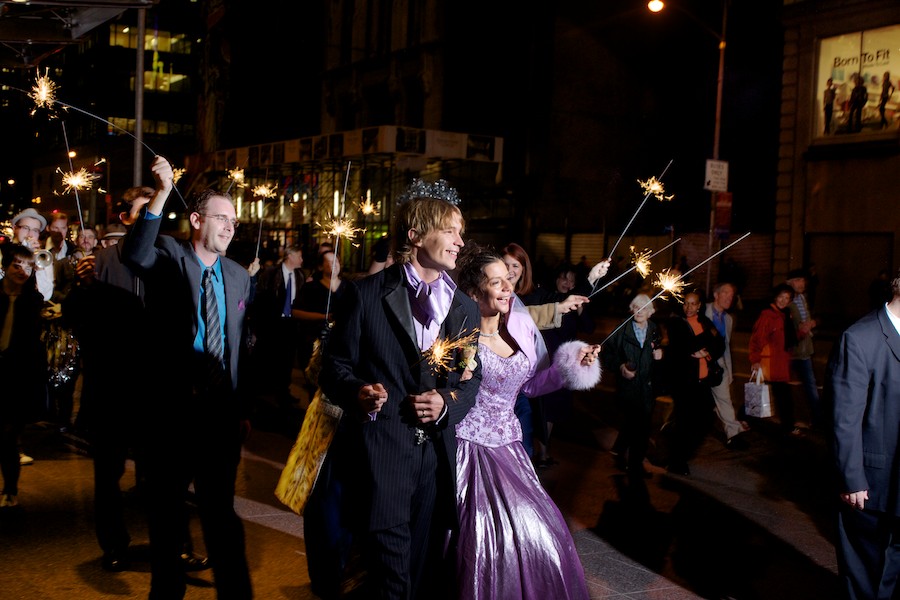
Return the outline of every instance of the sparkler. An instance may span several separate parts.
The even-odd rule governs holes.
[[[69,190],[74,192],[75,199],[82,235],[84,235],[85,227],[84,218],[78,192],[79,188],[78,185],[85,185],[85,189],[89,189],[93,181],[87,173],[86,169],[82,168],[79,172],[79,177],[69,177],[67,185]],[[72,154],[70,150],[65,122],[61,120],[61,127],[67,151],[70,173],[74,174],[74,168],[72,158]],[[63,181],[65,185],[68,179],[64,173]],[[81,173],[85,174],[82,177]]]
[[[51,108],[56,101],[55,94],[58,87],[48,76],[48,69],[45,69],[45,74],[37,76],[35,84],[28,95],[35,103],[35,107],[31,113],[32,116],[41,108],[53,109]]]
[[[343,217],[345,210],[346,195],[349,182],[350,171],[351,169],[352,161],[348,161],[344,184],[341,199],[341,217]]]
[[[683,292],[686,284],[683,280],[683,275],[676,274],[668,268],[657,274],[657,278],[653,285],[661,289],[663,293],[668,293],[672,298],[681,302],[683,301]]]
[[[372,201],[368,199],[361,202],[358,206],[359,210],[363,215],[367,216],[375,213],[375,205],[371,202]]]
[[[315,224],[321,228],[324,235],[335,238],[335,249],[338,245],[341,237],[348,238],[365,231],[365,228],[354,227],[354,221],[350,219],[339,218],[335,217],[325,225],[318,223]]]
[[[173,187],[179,181],[186,172],[186,169],[182,168],[173,168]]]
[[[588,298],[592,297],[596,294],[602,291],[633,271],[637,269],[638,265],[634,263],[634,265],[613,279],[602,286],[591,292]],[[652,254],[646,257],[648,261],[671,247],[682,240],[678,238]]]
[[[244,169],[237,167],[234,169],[228,170],[228,177],[231,181],[231,182],[227,191],[230,192],[231,185],[234,185],[239,188],[245,188],[247,184],[245,178]]]
[[[64,172],[59,166],[56,171],[62,175],[62,181],[64,188],[63,193],[67,194],[75,191],[84,190],[88,190],[92,188],[93,180],[92,176],[88,173],[86,169],[82,168],[77,171]]]
[[[615,257],[615,251],[628,229],[651,195],[655,195],[654,189],[662,190],[662,186],[661,181],[674,159],[671,159],[658,178],[652,178],[646,182],[639,182],[644,189],[647,190],[643,200],[625,227],[622,233],[616,242],[608,256]]]
[[[255,186],[252,190],[253,195],[260,198],[267,199],[274,198],[277,194],[275,186],[271,184],[266,183]]]
[[[352,161],[348,161],[343,190],[342,192],[341,213],[340,217],[335,215],[328,227],[324,229],[324,233],[330,237],[334,237],[334,258],[332,262],[331,280],[336,277],[339,261],[340,241],[342,236],[347,237],[356,235],[357,233],[364,232],[366,228],[357,228],[353,227],[352,221],[343,217],[343,210],[345,206],[346,196]],[[326,303],[326,318],[329,313],[332,294],[331,286],[329,286]]]
[[[670,195],[666,196],[662,182],[654,177],[652,177],[645,182],[638,180],[638,182],[646,193],[654,196],[658,201],[671,201],[674,197],[674,195]]]
[[[432,346],[423,354],[423,358],[429,365],[434,373],[441,371],[449,371],[455,352],[475,343],[478,335],[477,331],[465,336],[443,339],[436,339]]]
[[[635,251],[634,246],[630,246],[630,250],[632,254],[632,263],[642,278],[646,278],[651,271],[650,256],[652,252],[648,249],[641,251]]]
[[[654,285],[661,288],[660,292],[651,298],[649,302],[640,307],[638,311],[642,310],[651,304],[665,293],[670,293],[673,297],[681,301],[680,296],[684,288],[683,280],[686,276],[745,239],[752,233],[748,232],[713,254],[685,273],[679,276],[669,273],[667,269],[661,273]],[[601,346],[607,342],[612,336],[634,318],[634,312],[632,315],[616,328],[601,342]]]
[[[34,115],[37,109],[42,107],[51,108],[56,104],[66,110],[71,109],[101,122],[114,129],[123,133],[139,143],[153,155],[158,156],[156,152],[142,140],[129,131],[100,116],[60,100],[55,96],[55,92],[59,87],[49,79],[45,71],[45,76],[38,76],[35,85],[30,93],[18,88],[10,88],[24,93],[35,101],[36,107],[30,114]],[[187,208],[187,204],[177,187],[172,186],[185,208]],[[68,141],[66,145],[68,150]]]

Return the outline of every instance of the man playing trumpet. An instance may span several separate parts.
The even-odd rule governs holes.
[[[47,220],[33,208],[27,208],[14,216],[11,222],[13,227],[13,241],[22,245],[36,252],[41,248],[39,237],[47,225]],[[54,289],[53,269],[46,267],[42,268],[38,267],[35,274],[38,290],[46,301],[51,299]]]

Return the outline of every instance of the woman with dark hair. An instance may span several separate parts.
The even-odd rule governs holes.
[[[783,431],[797,437],[802,437],[803,433],[795,424],[793,402],[789,385],[792,350],[797,343],[795,329],[792,323],[789,308],[794,296],[793,288],[786,284],[780,284],[774,288],[770,296],[770,305],[762,310],[753,327],[749,343],[749,357],[751,364],[751,380],[755,377],[756,372],[761,369],[764,380],[771,385],[772,392]]]
[[[671,443],[668,471],[680,475],[689,475],[688,462],[699,447],[709,429],[713,415],[714,402],[711,388],[721,383],[722,371],[718,370],[717,361],[725,351],[725,342],[713,323],[700,310],[702,305],[699,293],[692,290],[684,296],[683,314],[674,316],[668,322],[669,345],[666,352],[669,362],[673,404],[673,411],[670,424],[674,426],[671,431],[667,430]]]
[[[513,308],[513,293],[508,271],[499,254],[467,244],[459,261],[458,288],[477,302],[481,314],[477,359],[482,364],[482,382],[473,408],[457,426],[457,503],[460,525],[457,553],[458,598],[589,598],[582,567],[564,518],[541,484],[521,443],[521,430],[512,409],[519,391],[538,394],[565,387],[590,390],[600,380],[598,346],[572,340],[560,347],[552,362],[543,361],[539,353],[538,332],[532,318],[523,310]]]

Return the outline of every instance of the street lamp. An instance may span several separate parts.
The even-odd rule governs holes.
[[[712,160],[719,161],[719,154],[724,74],[728,0],[722,0],[722,19],[721,34],[715,31],[691,13],[676,4],[672,5],[700,25],[718,41],[719,56],[714,130]],[[707,256],[711,256],[713,246],[715,229],[716,191],[710,191],[710,215],[708,245],[708,251]],[[657,13],[663,10],[666,5],[660,0],[651,0],[647,6],[651,12]],[[710,291],[710,281],[712,268],[710,264],[706,271],[706,294],[708,298]]]

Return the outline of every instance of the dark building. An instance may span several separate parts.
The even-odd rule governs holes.
[[[774,256],[774,280],[782,279],[789,269],[815,264],[820,281],[816,294],[816,309],[841,324],[854,320],[869,309],[868,286],[883,268],[894,276],[900,263],[898,192],[891,179],[900,162],[900,6],[892,1],[807,1],[785,2],[785,36]],[[829,131],[825,133],[825,97],[833,98]],[[833,96],[825,93],[829,80]],[[853,93],[858,81],[863,92]]]
[[[36,65],[25,65],[10,71],[18,81],[17,88],[31,91],[38,77],[47,77],[56,87],[56,104],[35,108],[31,98],[19,92],[9,106],[22,111],[23,103],[32,102],[33,114],[29,120],[27,108],[16,117],[6,110],[11,122],[24,122],[28,149],[16,159],[31,158],[30,200],[41,211],[62,210],[78,218],[79,212],[90,225],[105,225],[110,217],[107,209],[124,190],[150,175],[140,165],[136,173],[133,164],[138,150],[144,163],[154,154],[166,155],[177,167],[183,164],[186,156],[199,150],[196,122],[200,59],[203,46],[200,4],[189,0],[166,0],[141,10],[115,9],[116,4],[127,6],[143,3],[104,3],[107,8],[92,8],[106,17],[82,34],[78,41],[45,54]],[[63,193],[62,173],[77,172],[84,168],[92,177],[92,188],[79,191],[77,200],[74,193]],[[83,22],[85,13],[59,6],[56,12],[74,28]],[[139,17],[142,11],[146,18],[143,40],[139,40]],[[142,88],[142,94],[135,94],[136,87]],[[144,49],[139,62],[138,48]]]

